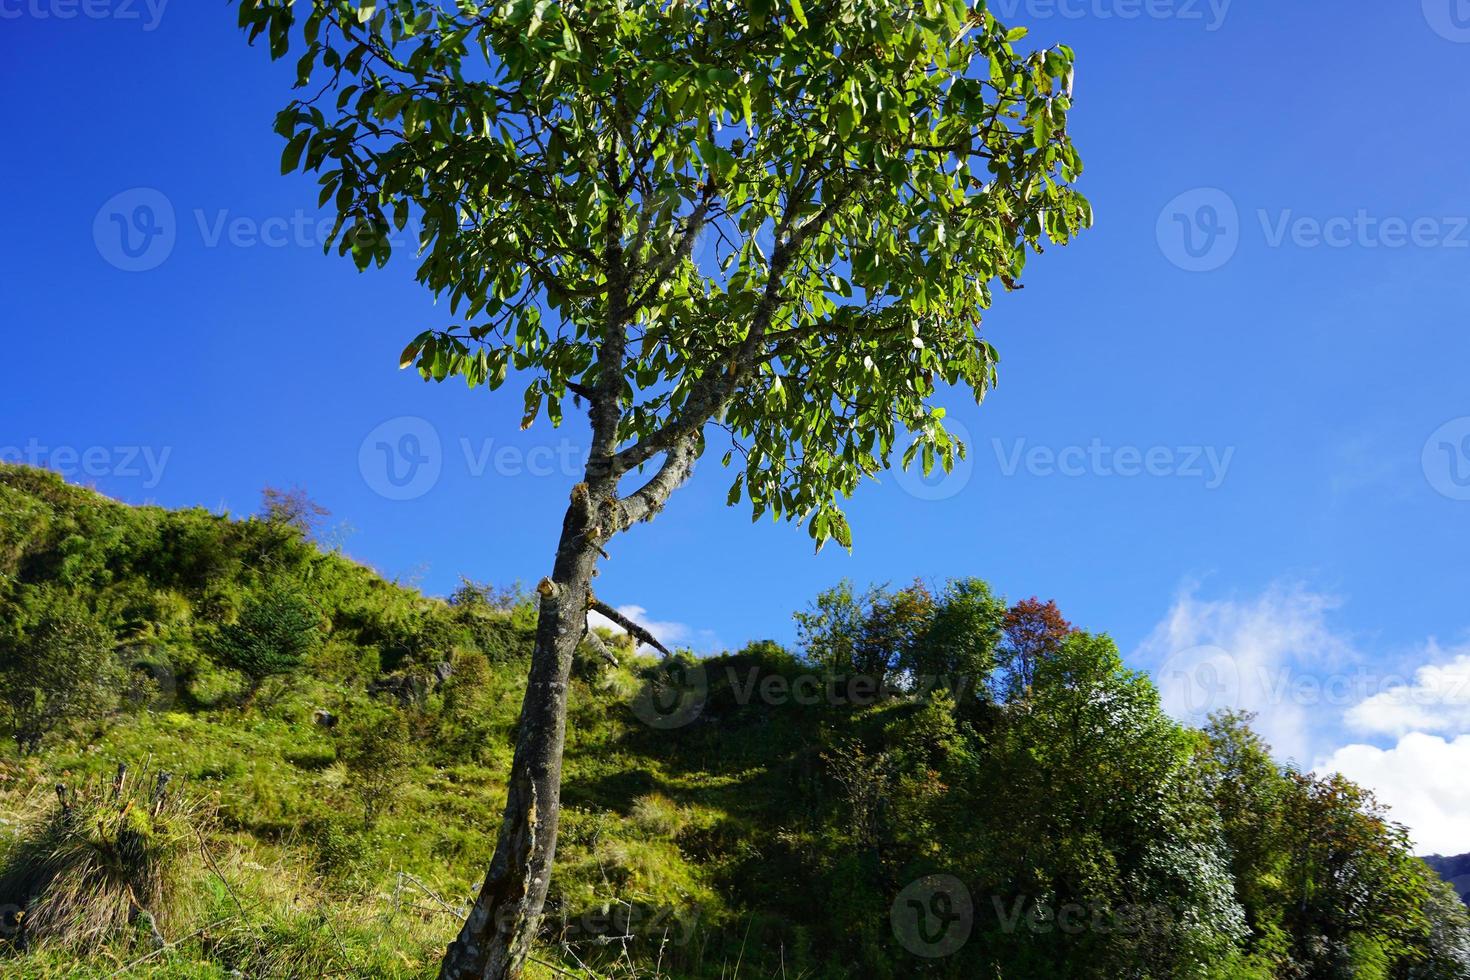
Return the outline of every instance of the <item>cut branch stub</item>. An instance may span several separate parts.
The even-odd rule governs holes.
[[[641,643],[658,649],[666,658],[673,656],[672,652],[666,647],[649,631],[608,604],[594,597],[589,599],[589,609],[599,613],[623,629]]]

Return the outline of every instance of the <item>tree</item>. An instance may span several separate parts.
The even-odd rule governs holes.
[[[518,976],[535,935],[555,853],[569,669],[590,608],[604,609],[589,587],[597,562],[616,535],[660,511],[717,432],[730,440],[723,462],[738,469],[729,500],[749,497],[755,513],[805,522],[814,539],[850,546],[851,532],[837,501],[887,465],[905,430],[912,436],[900,458],[948,467],[963,448],[946,432],[937,386],[961,386],[981,398],[994,382],[998,355],[977,330],[995,284],[1017,288],[1029,251],[1067,241],[1091,220],[1090,206],[1071,186],[1082,166],[1068,134],[1074,53],[1064,46],[1023,54],[1012,47],[1026,34],[959,0],[850,0],[839,2],[590,0],[439,3],[429,0],[239,0],[241,26],[280,58],[299,36],[298,84],[309,93],[278,114],[284,169],[320,173],[321,201],[337,210],[332,242],[362,268],[388,261],[394,231],[418,218],[419,277],[464,323],[415,336],[400,359],[428,379],[500,387],[513,368],[526,384],[522,425],[562,422],[569,402],[585,406],[590,435],[584,478],[574,486],[550,574],[540,582],[538,631],[498,845],[474,909],[442,966],[446,979]]]
[[[941,681],[972,695],[983,691],[995,667],[996,650],[1001,638],[1006,609],[1003,600],[994,597],[987,583],[979,578],[951,580],[936,601],[933,617],[926,631],[912,646],[906,658],[906,665],[911,673],[926,683]]]
[[[1290,899],[1284,884],[1290,856],[1286,844],[1286,803],[1294,784],[1270,756],[1270,748],[1250,726],[1255,716],[1249,712],[1223,711],[1211,715],[1200,736],[1199,774],[1204,791],[1210,796],[1215,811],[1219,814],[1237,897],[1245,911],[1252,933],[1253,952],[1279,969],[1288,953],[1284,919]]]
[[[1243,913],[1232,892],[1227,855],[1220,839],[1219,823],[1193,771],[1192,737],[1163,712],[1157,690],[1146,675],[1126,669],[1111,638],[1073,631],[1037,668],[1027,700],[1010,706],[987,739],[986,758],[973,784],[960,790],[983,805],[963,814],[950,846],[982,864],[977,878],[992,883],[1001,905],[1014,910],[1042,904],[1042,913],[1079,912],[1088,928],[1001,931],[1001,963],[975,976],[1197,976],[1202,965],[1220,963],[1234,954],[1246,931]]]
[[[114,636],[81,600],[68,594],[44,590],[30,597],[31,602],[4,609],[5,617],[21,628],[0,635],[0,700],[8,713],[13,735],[22,754],[38,750],[44,738],[65,724],[103,717],[117,708],[125,674],[114,652]]]
[[[261,517],[272,526],[292,529],[304,538],[312,538],[324,517],[330,516],[330,511],[310,498],[304,489],[298,486],[283,489],[266,486],[262,491]]]
[[[212,651],[225,665],[244,674],[248,681],[247,704],[252,701],[267,678],[293,672],[301,666],[306,655],[315,648],[319,638],[320,617],[309,601],[282,586],[274,586],[249,600],[236,622],[223,625],[211,643]]]
[[[401,792],[412,756],[410,731],[402,712],[394,707],[375,707],[361,709],[341,734],[338,746],[338,757],[350,776],[349,789],[361,804],[365,828],[372,829],[385,809],[391,806]]]
[[[1006,679],[1009,697],[1014,698],[1022,695],[1032,686],[1039,666],[1044,659],[1055,656],[1075,629],[1062,615],[1054,600],[1043,603],[1037,596],[1017,603],[1007,612],[1004,625],[1004,641],[1003,653],[1008,667]]]

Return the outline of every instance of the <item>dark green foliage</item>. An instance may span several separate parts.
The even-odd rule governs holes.
[[[925,692],[940,689],[954,692],[963,709],[973,710],[976,701],[986,699],[1007,615],[1005,602],[993,596],[986,582],[972,578],[952,580],[935,596],[921,581],[899,590],[877,585],[859,596],[848,581],[820,594],[809,610],[795,614],[799,637],[809,662],[835,675],[872,677],[882,685]]]
[[[1246,947],[1250,960],[1273,975],[1314,978],[1372,976],[1459,978],[1470,976],[1470,916],[1423,861],[1413,857],[1406,830],[1393,822],[1369,792],[1335,775],[1323,779],[1284,768],[1270,759],[1268,747],[1248,728],[1249,716],[1226,712],[1213,717],[1202,736],[1201,765],[1202,780],[1228,840],[1233,882],[1252,930]]]
[[[238,621],[223,625],[209,647],[224,665],[246,675],[252,694],[269,677],[291,673],[297,670],[318,643],[320,617],[309,601],[300,594],[278,586],[257,596],[246,605]]]
[[[361,805],[364,825],[371,829],[385,808],[391,806],[401,787],[412,752],[409,728],[404,712],[390,707],[375,707],[361,709],[340,734],[337,755],[348,771],[351,790]]]
[[[68,724],[101,718],[117,707],[125,676],[114,652],[114,637],[80,599],[65,592],[43,587],[21,590],[13,603],[0,602],[0,617],[8,626],[0,635],[0,699],[13,736],[23,752],[35,752],[44,737]]]
[[[683,678],[702,678],[700,710],[673,729],[646,725],[632,706],[655,665],[611,637],[619,668],[593,656],[572,682],[560,864],[538,958],[578,971],[557,940],[601,976],[733,977],[802,976],[810,980],[1004,977],[1460,980],[1470,977],[1470,919],[1360,789],[1283,770],[1240,716],[1222,716],[1198,733],[1168,719],[1148,678],[1126,669],[1109,638],[1073,631],[1039,599],[1009,605],[978,579],[932,588],[832,589],[799,618],[807,646],[797,653],[763,640],[724,657],[682,658]],[[132,885],[175,946],[144,964],[155,978],[332,975],[400,979],[429,975],[484,870],[504,792],[535,611],[522,592],[467,585],[446,602],[423,597],[261,521],[123,506],[34,471],[0,467],[0,583],[6,654],[46,636],[46,617],[101,640],[118,671],[177,683],[177,698],[157,689],[79,739],[53,738],[39,758],[0,758],[0,818],[13,822],[54,799],[55,771],[90,775],[105,790],[118,760],[166,759],[183,784],[218,798],[219,826],[204,831],[222,874],[182,859],[187,834],[150,835],[169,854],[163,899],[152,885]],[[64,935],[0,962],[3,976],[112,976],[126,947],[152,938],[116,885],[74,901],[82,872],[54,878],[61,908],[100,910],[71,922],[110,924],[94,936]],[[906,887],[936,873],[960,880],[974,904],[970,937],[948,957],[922,957],[895,939],[892,911]],[[281,696],[236,709],[237,676],[215,664],[217,641],[249,628],[251,642],[285,622],[318,635]],[[93,868],[137,827],[96,790],[69,852]],[[26,821],[21,854],[55,853],[51,823]],[[412,698],[368,696],[405,678],[420,685]],[[1026,637],[1025,683],[1011,684]]]

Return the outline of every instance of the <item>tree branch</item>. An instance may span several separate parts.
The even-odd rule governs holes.
[[[618,667],[620,662],[589,623],[584,638],[593,649],[613,667]]]
[[[779,306],[784,275],[801,248],[812,235],[823,227],[861,185],[861,178],[855,175],[820,211],[786,235],[796,211],[796,201],[789,204],[776,231],[777,245],[771,259],[765,291],[752,316],[751,327],[744,341],[722,361],[728,366],[723,370],[714,370],[694,383],[681,411],[667,420],[662,427],[617,454],[614,466],[620,473],[644,463],[659,452],[670,450],[684,438],[699,432],[703,426],[733,395],[742,380],[759,362],[769,328]]]
[[[669,449],[664,461],[654,476],[640,488],[619,501],[621,522],[619,526],[625,528],[639,521],[648,520],[660,510],[674,490],[691,475],[696,456],[697,438],[687,437]]]
[[[611,606],[589,593],[589,609],[599,613],[622,628],[641,643],[655,648],[668,657],[674,655],[652,633]]]

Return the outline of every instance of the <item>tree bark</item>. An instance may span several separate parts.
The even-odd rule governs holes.
[[[556,847],[569,675],[574,652],[585,630],[590,584],[598,554],[587,485],[581,484],[573,491],[573,502],[566,515],[552,575],[539,584],[540,604],[536,636],[501,829],[489,871],[471,912],[441,964],[440,980],[514,980],[520,976],[537,933],[549,882]]]

